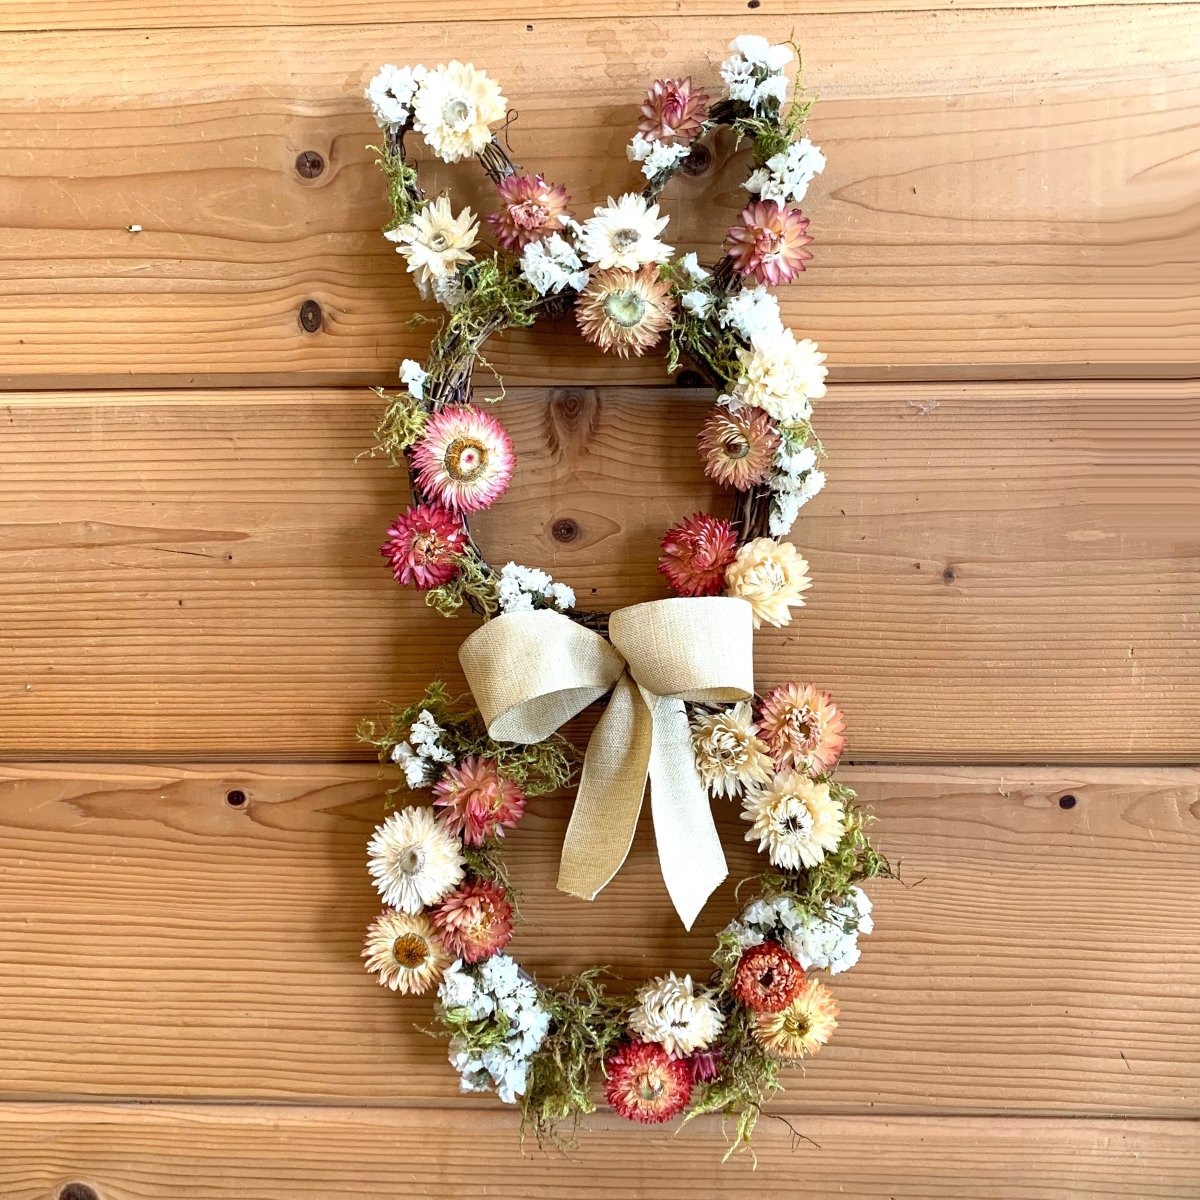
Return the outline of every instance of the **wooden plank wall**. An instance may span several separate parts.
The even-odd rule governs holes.
[[[0,565],[0,1194],[5,1200],[536,1197],[1199,1197],[1200,769],[1200,5],[909,0],[535,0],[492,13],[458,0],[195,1],[32,0],[0,8]],[[711,75],[732,33],[796,34],[819,102],[812,129],[831,161],[811,192],[817,259],[784,307],[829,353],[835,384],[819,415],[831,480],[795,531],[818,581],[798,622],[759,639],[759,683],[809,676],[834,689],[851,716],[851,781],[879,813],[879,834],[907,881],[877,888],[878,930],[842,987],[844,1027],[777,1108],[809,1141],[765,1121],[759,1162],[717,1169],[719,1126],[649,1133],[599,1115],[575,1161],[520,1150],[510,1112],[457,1094],[440,1047],[414,1030],[428,1006],[386,995],[357,966],[359,932],[376,907],[362,861],[383,786],[353,740],[354,718],[450,672],[462,633],[395,588],[374,551],[405,486],[368,448],[376,385],[426,345],[402,265],[376,234],[384,213],[360,88],[380,60],[471,58],[506,82],[515,154],[592,203],[630,183],[622,151],[640,92],[656,73]],[[546,563],[606,607],[656,595],[655,532],[710,497],[691,450],[706,398],[665,385],[658,363],[600,360],[565,325],[501,339],[492,358],[511,386],[504,412],[522,455],[518,483],[479,533],[493,553]],[[557,897],[551,882],[569,805],[535,804],[512,848],[529,915],[517,950],[548,977],[602,959],[632,977],[698,968],[733,899],[717,898],[690,937],[670,917],[644,829],[628,868],[592,908]],[[668,194],[677,242],[710,252],[739,203],[732,146],[721,145],[712,169]],[[433,177],[485,204],[480,187],[443,167]],[[328,165],[311,180],[294,169],[310,148]],[[307,300],[321,305],[316,333],[297,321]],[[726,816],[731,859],[749,861]]]

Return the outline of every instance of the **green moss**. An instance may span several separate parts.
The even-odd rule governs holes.
[[[383,415],[375,431],[376,448],[387,454],[394,465],[403,465],[405,452],[422,437],[430,413],[422,401],[416,399],[407,390],[390,395],[383,388],[374,388],[375,393],[388,402]]]
[[[471,551],[457,558],[459,573],[445,584],[425,592],[425,603],[445,617],[455,616],[465,603],[486,619],[493,617],[499,610],[498,590],[495,576],[485,562],[475,552]]]

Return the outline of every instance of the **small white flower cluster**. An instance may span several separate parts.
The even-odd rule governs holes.
[[[823,918],[810,914],[789,897],[783,896],[755,901],[744,910],[739,919],[727,926],[723,933],[732,934],[738,946],[744,950],[768,940],[775,940],[805,968],[827,969],[837,975],[858,963],[861,952],[857,944],[858,934],[870,934],[873,929],[871,900],[861,888],[853,887],[841,903],[827,903]]]
[[[629,1016],[629,1028],[642,1040],[660,1044],[672,1057],[684,1057],[709,1046],[716,1040],[724,1025],[724,1018],[712,996],[706,992],[696,995],[690,974],[679,978],[671,971],[668,976],[657,978],[641,988],[636,995],[636,1005]]]
[[[635,134],[626,150],[629,161],[641,163],[642,173],[648,179],[652,179],[657,175],[672,168],[690,154],[690,144],[686,142],[677,143],[648,139],[640,132]]]
[[[436,722],[428,710],[423,709],[410,729],[409,739],[394,746],[391,755],[393,762],[400,766],[404,773],[409,790],[414,790],[429,786],[439,774],[438,766],[454,763],[453,753],[440,742],[444,730]]]
[[[537,607],[551,607],[564,612],[574,606],[576,598],[573,590],[567,585],[554,581],[550,574],[540,569],[522,566],[510,561],[501,569],[498,587],[498,597],[501,611],[505,613],[531,610]],[[543,603],[535,605],[535,601],[540,599]]]
[[[772,200],[781,207],[789,203],[798,203],[803,200],[813,177],[824,170],[826,163],[825,155],[807,138],[802,138],[770,158],[750,175],[743,185],[749,192],[759,195],[763,200]]]
[[[586,287],[589,275],[573,246],[561,234],[555,233],[543,241],[530,242],[523,250],[521,258],[521,273],[540,295],[556,294],[568,288],[579,291]]]
[[[822,490],[826,482],[826,475],[816,467],[817,451],[807,444],[791,449],[786,438],[776,453],[769,485],[772,495],[769,516],[769,532],[774,537],[785,537],[791,530],[802,507]]]
[[[377,123],[383,128],[398,127],[405,125],[411,117],[413,100],[427,70],[421,65],[401,68],[386,63],[369,83],[364,92],[365,98],[369,101]]]
[[[424,387],[428,374],[417,360],[407,358],[402,361],[400,371],[400,378],[405,384],[409,392],[414,399],[420,400],[424,398]]]
[[[526,1089],[529,1061],[540,1047],[550,1027],[551,1015],[540,1003],[537,986],[522,974],[517,962],[506,954],[495,954],[473,969],[465,968],[459,959],[445,971],[437,997],[445,1010],[463,1010],[471,1021],[495,1020],[506,1036],[475,1055],[467,1049],[465,1037],[457,1036],[450,1043],[449,1060],[461,1077],[460,1088],[465,1092],[488,1091],[494,1086],[502,1102],[513,1104]]]
[[[771,337],[782,333],[783,325],[777,297],[764,286],[742,288],[727,300],[719,316],[720,325],[732,329],[748,342],[756,338]]]
[[[786,97],[788,84],[784,69],[793,58],[792,48],[785,44],[772,45],[764,37],[756,35],[741,35],[731,42],[730,47],[735,53],[722,64],[720,72],[726,86],[729,100],[746,102],[758,114],[770,105],[781,106]]]

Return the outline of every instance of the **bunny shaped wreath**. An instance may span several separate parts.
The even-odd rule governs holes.
[[[802,133],[809,105],[787,96],[794,47],[742,35],[720,68],[725,93],[715,101],[690,78],[652,84],[627,153],[646,182],[577,222],[564,186],[518,172],[491,132],[508,111],[499,84],[471,64],[382,68],[365,91],[386,138],[380,153],[394,216],[386,231],[421,291],[447,310],[426,364],[406,360],[377,432],[379,447],[409,471],[413,504],[391,524],[383,551],[399,583],[419,589],[444,616],[468,607],[484,620],[459,651],[475,704],[454,701],[438,681],[416,702],[360,729],[411,791],[432,790],[431,803],[394,808],[369,841],[369,871],[387,908],[368,928],[364,959],[381,984],[404,995],[437,989],[436,1014],[464,1091],[491,1091],[522,1108],[523,1127],[558,1141],[593,1109],[597,1084],[618,1114],[649,1124],[716,1111],[734,1118],[733,1147],[745,1146],[785,1063],[816,1053],[837,1027],[838,1002],[815,972],[839,973],[858,961],[857,935],[872,931],[871,904],[858,883],[891,872],[866,835],[869,817],[832,775],[845,744],[843,715],[827,693],[793,682],[756,697],[752,657],[754,629],[787,624],[810,584],[805,560],[786,538],[801,507],[824,486],[811,403],[825,394],[824,355],[785,327],[769,286],[791,281],[806,268],[809,222],[798,206],[825,157]],[[663,535],[659,566],[675,596],[606,614],[576,611],[573,590],[535,566],[490,567],[471,535],[467,519],[505,493],[515,468],[512,442],[500,421],[473,400],[473,370],[491,334],[573,311],[582,335],[606,352],[639,357],[665,340],[668,372],[688,362],[719,394],[698,441],[705,472],[735,497],[728,518],[697,512]],[[517,912],[502,853],[505,833],[519,824],[528,798],[572,785],[578,756],[558,728],[605,695],[608,700],[586,752],[562,855],[559,889],[592,899],[627,857],[648,785],[660,864],[670,897],[687,928],[727,873],[710,802],[737,802],[768,867],[741,885],[746,905],[718,936],[709,981],[668,973],[625,995],[610,990],[599,966],[548,987],[505,954]],[[710,268],[667,244],[657,197],[718,125],[753,145],[747,203],[725,240],[725,256]],[[404,144],[412,131],[445,163],[475,157],[497,188],[496,211],[486,216],[496,247],[482,251],[476,215],[424,194]]]

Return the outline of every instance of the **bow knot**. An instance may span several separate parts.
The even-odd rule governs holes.
[[[611,689],[612,694],[588,745],[575,804],[564,844],[557,887],[590,901],[610,881],[628,857],[648,780],[654,829],[663,877],[675,908],[687,929],[728,872],[705,789],[696,767],[684,702],[723,703],[747,699],[753,694],[752,617],[748,602],[727,596],[657,600],[618,610],[609,616],[610,641],[554,610],[508,612],[486,623],[465,640],[458,654],[471,689],[492,738],[529,745],[541,741]]]

